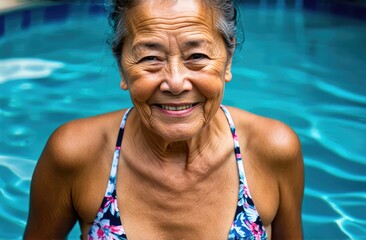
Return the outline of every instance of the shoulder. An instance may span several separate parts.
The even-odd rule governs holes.
[[[279,166],[283,164],[290,164],[291,162],[302,161],[301,145],[297,134],[288,126],[280,121],[260,116],[236,108],[228,107],[229,110],[235,123],[239,136],[245,143],[245,148],[253,154],[267,163]]]
[[[304,185],[304,165],[301,150],[301,145],[298,137],[294,131],[288,126],[280,121],[260,116],[235,108],[228,108],[233,118],[242,149],[242,153],[251,161],[245,161],[248,179],[256,179],[251,181],[254,187],[252,189],[253,198],[261,199],[265,196],[266,201],[257,201],[258,209],[267,220],[267,224],[271,224],[273,238],[286,239],[301,239],[302,232],[301,225],[301,207]]]
[[[113,148],[114,143],[112,139],[117,137],[119,125],[125,110],[109,113],[92,117],[74,120],[63,125],[56,129],[50,137],[43,152],[40,160],[45,159],[60,168],[65,168],[67,169],[76,167],[84,164],[88,161],[90,161],[101,153],[105,147],[111,145]]]

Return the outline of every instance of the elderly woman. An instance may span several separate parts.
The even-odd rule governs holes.
[[[231,0],[114,0],[114,10],[110,16],[115,32],[113,50],[119,65],[122,79],[120,85],[122,89],[129,90],[134,108],[70,122],[56,130],[49,140],[38,162],[32,181],[29,218],[24,238],[65,238],[78,220],[84,239],[302,239],[301,216],[301,206],[303,191],[303,163],[300,144],[296,134],[287,126],[277,121],[257,116],[242,110],[221,105],[225,83],[232,79],[231,67],[235,41],[236,12]]]

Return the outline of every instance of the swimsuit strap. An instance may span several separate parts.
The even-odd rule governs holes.
[[[123,117],[121,122],[114,153],[113,158],[108,184],[106,191],[97,215],[88,233],[88,239],[91,240],[98,239],[102,240],[109,239],[127,239],[120,217],[117,200],[116,189],[116,178],[119,159],[121,149],[121,145],[125,126],[127,118],[132,108],[129,108],[125,113]]]
[[[220,105],[228,121],[231,131],[233,139],[235,156],[237,164],[239,176],[239,187],[238,200],[237,207],[234,220],[231,227],[229,234],[229,239],[267,239],[267,235],[261,219],[250,194],[246,178],[243,164],[242,157],[240,150],[239,142],[234,123],[230,114],[226,107]]]
[[[243,167],[238,138],[236,132],[234,123],[227,109],[221,105],[221,108],[224,112],[229,123],[234,142],[235,154],[239,175],[239,187],[238,202],[234,220],[229,233],[228,239],[242,240],[267,239],[267,236],[261,220],[252,200],[249,193]],[[112,165],[109,181],[105,196],[97,215],[89,231],[88,236],[88,240],[97,239],[127,239],[127,237],[120,218],[120,214],[118,208],[116,192],[116,177],[118,162],[120,154],[123,135],[126,120],[132,108],[130,108],[125,113],[121,123],[116,145]]]
[[[116,144],[116,148],[121,147],[121,144],[123,137],[124,130],[127,118],[130,112],[133,108],[129,108],[125,113],[122,119],[120,126],[120,128]]]
[[[244,176],[245,185],[247,186],[245,175],[245,173],[242,161],[242,157],[238,138],[233,120],[229,112],[225,106],[221,105],[220,106],[223,111],[224,112],[229,124],[231,131],[233,139],[234,145],[234,150],[238,168],[239,176]]]
[[[234,147],[235,155],[237,161],[241,161],[242,160],[242,156],[241,156],[239,143],[238,138],[236,133],[236,129],[234,123],[230,114],[226,107],[222,105],[220,105],[220,106],[224,113],[228,121],[231,131],[234,143]]]
[[[111,196],[113,192],[116,188],[116,177],[119,157],[121,149],[121,145],[123,137],[124,131],[125,126],[127,118],[132,108],[129,108],[125,113],[123,117],[121,122],[119,131],[115,148],[112,165],[109,178],[110,180],[106,191],[105,196]]]

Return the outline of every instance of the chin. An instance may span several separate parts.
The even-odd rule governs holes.
[[[153,127],[153,129],[154,133],[160,136],[163,140],[171,142],[176,142],[187,141],[193,138],[199,134],[203,128],[204,127],[203,123],[195,124],[176,124],[169,126],[157,126]]]

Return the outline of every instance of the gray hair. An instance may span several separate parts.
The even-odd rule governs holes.
[[[117,60],[119,65],[122,54],[122,48],[126,37],[128,33],[126,23],[126,17],[129,10],[138,4],[141,0],[108,0],[109,3],[107,7],[109,7],[109,23],[112,28],[112,34],[108,42],[111,46],[114,55]],[[226,48],[229,56],[232,57],[235,47],[235,40],[237,20],[237,10],[235,6],[233,0],[202,0],[202,3],[218,13],[220,13],[216,23],[217,28],[221,34],[225,42]]]

